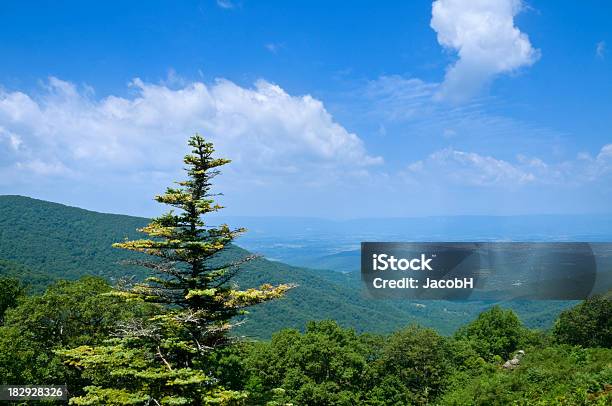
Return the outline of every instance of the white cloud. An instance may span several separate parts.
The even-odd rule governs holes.
[[[268,51],[274,54],[276,54],[282,46],[281,44],[273,43],[266,43],[264,46]]]
[[[527,35],[519,30],[514,23],[514,17],[522,10],[522,2],[518,0],[435,0],[432,6],[431,27],[436,31],[438,42],[447,49],[457,52],[458,60],[447,69],[446,75],[438,94],[439,97],[452,100],[463,100],[472,96],[496,75],[515,71],[521,67],[530,66],[538,60],[540,55],[539,50],[533,48]]]
[[[37,159],[32,160],[24,162],[16,162],[16,168],[25,170],[32,173],[36,175],[70,175],[71,171],[67,168],[60,162],[44,162]]]
[[[596,56],[602,59],[605,58],[606,50],[606,45],[605,41],[601,41],[596,44]]]
[[[531,172],[505,161],[488,156],[480,155],[476,153],[459,151],[451,148],[447,148],[430,154],[424,161],[418,161],[409,165],[408,170],[411,174],[420,175],[428,174],[439,177],[441,181],[446,180],[458,184],[477,186],[514,185],[521,185],[534,181],[535,177]]]
[[[346,103],[350,103],[357,112],[353,116],[366,118],[384,125],[389,135],[415,138],[415,142],[421,142],[420,138],[435,143],[438,138],[460,142],[462,148],[466,147],[472,149],[486,142],[494,152],[502,143],[504,151],[509,147],[517,151],[531,151],[535,147],[549,152],[566,134],[558,130],[536,125],[499,114],[506,106],[504,101],[491,96],[479,96],[459,104],[437,102],[433,100],[439,89],[439,84],[425,82],[416,78],[394,75],[379,77],[346,96]]]
[[[407,78],[397,75],[382,76],[375,80],[368,82],[364,90],[358,96],[367,99],[366,105],[368,110],[372,110],[372,106],[376,106],[376,111],[382,112],[386,120],[397,121],[416,118],[438,107],[430,102],[432,97],[438,87],[438,84],[425,82],[417,78]]]
[[[596,156],[592,157],[587,154],[581,154],[576,165],[577,168],[570,168],[577,172],[583,181],[594,181],[603,178],[612,173],[612,144],[608,144],[603,146]]]
[[[446,128],[443,130],[443,134],[442,134],[444,138],[452,138],[456,136],[457,134],[457,133],[454,129],[448,128]]]
[[[1,140],[6,143],[9,147],[15,151],[19,150],[20,146],[21,146],[22,142],[21,138],[15,134],[8,131],[4,128],[0,126],[0,140]]]
[[[230,9],[235,7],[235,6],[231,0],[217,0],[217,5],[222,8],[226,9]]]
[[[292,96],[277,85],[261,80],[252,88],[245,88],[226,80],[219,80],[209,85],[197,81],[177,88],[135,80],[130,85],[135,96],[129,97],[109,96],[102,99],[94,99],[92,89],[80,89],[71,83],[51,77],[40,95],[31,95],[16,91],[0,91],[0,147],[5,144],[11,148],[0,148],[0,166],[11,170],[28,171],[41,175],[60,175],[68,173],[96,172],[101,175],[111,173],[137,173],[174,171],[185,149],[187,137],[197,131],[214,141],[220,155],[235,159],[230,171],[261,180],[267,176],[314,177],[324,174],[328,180],[335,173],[362,173],[368,166],[382,163],[382,158],[369,156],[361,139],[334,121],[322,102],[310,96]]]
[[[403,174],[405,179],[412,183],[418,183],[425,184],[433,182],[440,184],[450,184],[466,186],[514,188],[529,185],[557,185],[567,187],[573,187],[600,181],[605,183],[612,174],[612,143],[603,146],[595,157],[585,154],[579,154],[575,159],[554,163],[546,163],[541,158],[518,155],[514,161],[510,161],[476,153],[457,150],[453,148],[447,148],[434,152],[424,159],[409,164]]]

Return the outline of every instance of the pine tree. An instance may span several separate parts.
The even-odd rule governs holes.
[[[69,364],[84,370],[83,374],[91,379],[95,385],[86,388],[87,394],[72,400],[73,404],[91,404],[97,402],[109,404],[193,404],[222,403],[243,398],[246,394],[223,390],[209,375],[206,363],[210,352],[231,342],[228,333],[232,327],[235,317],[245,313],[247,307],[282,296],[292,285],[267,285],[241,291],[231,284],[232,278],[252,256],[229,263],[231,242],[245,229],[231,229],[228,225],[210,226],[204,219],[205,215],[222,209],[211,192],[212,179],[220,173],[218,168],[231,161],[214,157],[214,146],[196,133],[189,141],[192,151],[184,157],[188,178],[154,199],[173,208],[141,229],[149,238],[116,243],[115,247],[146,254],[153,259],[140,259],[132,262],[150,270],[152,275],[140,283],[122,283],[114,293],[128,299],[158,304],[160,310],[155,317],[145,320],[137,320],[119,327],[117,337],[112,339],[103,347],[82,347],[63,352]]]
[[[136,263],[152,270],[157,275],[147,278],[146,283],[133,285],[123,295],[172,306],[181,310],[171,312],[166,317],[180,320],[190,335],[190,339],[198,351],[214,348],[224,343],[227,331],[232,327],[231,320],[246,307],[281,296],[290,286],[284,285],[275,287],[268,285],[244,291],[235,290],[228,283],[242,264],[255,258],[251,256],[229,264],[223,262],[219,255],[244,229],[231,229],[225,224],[218,227],[207,226],[201,217],[223,208],[214,199],[215,195],[211,194],[211,180],[220,173],[217,168],[230,162],[226,159],[213,158],[214,148],[199,135],[195,135],[189,141],[193,153],[185,155],[184,162],[187,166],[188,181],[178,182],[179,188],[168,188],[164,194],[156,197],[156,201],[172,206],[178,213],[173,210],[155,219],[141,230],[152,238],[114,244],[115,247],[144,253],[158,258],[158,261],[140,261]]]

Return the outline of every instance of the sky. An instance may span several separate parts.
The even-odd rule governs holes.
[[[227,215],[345,218],[421,216],[612,213],[612,7],[608,2],[489,0],[445,0],[409,2],[368,2],[212,0],[208,1],[148,2],[9,1],[0,3],[0,194],[19,194],[105,212],[152,216],[165,210],[151,199],[181,178],[187,138],[197,131],[214,143],[219,156],[232,159],[214,185]]]

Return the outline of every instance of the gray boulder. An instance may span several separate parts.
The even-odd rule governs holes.
[[[514,356],[513,358],[505,362],[502,367],[505,369],[513,369],[519,366],[521,358],[523,357],[525,353],[524,350],[519,350]]]

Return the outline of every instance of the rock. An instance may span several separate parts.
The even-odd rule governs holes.
[[[508,369],[513,369],[519,366],[521,358],[523,357],[525,353],[523,350],[519,350],[514,356],[513,358],[505,362],[502,366],[503,368]]]

